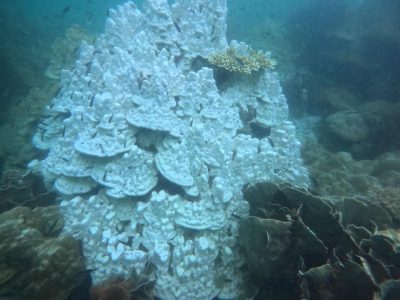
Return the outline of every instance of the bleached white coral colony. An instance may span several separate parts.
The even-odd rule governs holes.
[[[164,0],[146,0],[141,12],[131,1],[110,12],[105,31],[93,45],[83,43],[73,71],[62,71],[60,92],[47,109],[49,117],[42,123],[34,137],[34,144],[39,148],[48,150],[48,155],[39,165],[47,183],[60,193],[62,211],[66,220],[64,232],[83,240],[84,253],[95,283],[118,274],[126,277],[133,267],[140,273],[148,262],[156,267],[155,294],[162,299],[233,299],[240,293],[242,278],[239,270],[243,263],[237,244],[237,218],[248,214],[248,204],[243,199],[241,190],[246,183],[259,180],[288,181],[305,187],[308,183],[308,176],[300,157],[300,144],[296,138],[294,125],[288,120],[288,108],[276,74],[269,70],[246,74],[230,74],[216,82],[213,71],[205,61],[209,55],[227,50],[228,44],[225,36],[227,7],[226,0],[178,0],[171,6]],[[251,50],[245,43],[232,42],[230,46],[242,53]]]

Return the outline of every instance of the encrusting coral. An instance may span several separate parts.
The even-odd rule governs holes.
[[[32,208],[19,206],[0,214],[0,299],[36,299],[47,300],[51,299],[64,300],[77,298],[68,298],[70,294],[84,283],[86,272],[79,242],[74,237],[59,235],[64,225],[64,219],[56,206]]]
[[[393,218],[395,222],[400,222],[400,188],[393,186],[386,186],[386,187],[376,184],[375,185],[371,185],[367,195],[370,200],[386,209]]]
[[[228,47],[225,52],[212,54],[207,59],[209,62],[211,64],[224,69],[230,72],[239,73],[249,74],[253,72],[268,69],[272,69],[276,64],[276,62],[270,59],[261,51],[257,51],[250,49],[248,49],[247,53],[240,53],[233,47]]]

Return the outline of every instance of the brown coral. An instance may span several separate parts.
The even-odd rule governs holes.
[[[207,59],[209,63],[218,67],[226,70],[230,72],[239,73],[249,74],[255,71],[258,71],[266,69],[271,69],[275,66],[275,62],[267,58],[264,53],[251,50],[248,55],[242,55],[237,52],[234,47],[229,47],[225,52],[212,54]]]
[[[384,187],[380,185],[372,185],[368,191],[368,195],[371,201],[381,206],[387,210],[396,222],[400,222],[400,188],[391,186]]]
[[[133,300],[130,290],[129,285],[126,281],[120,278],[113,278],[115,279],[110,279],[98,285],[91,288],[90,293],[90,299],[93,300]]]

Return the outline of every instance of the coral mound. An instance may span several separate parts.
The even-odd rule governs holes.
[[[55,189],[61,196],[61,209],[66,221],[64,233],[73,235],[83,240],[84,254],[96,284],[116,275],[126,277],[134,265],[140,274],[148,263],[156,265],[155,295],[163,299],[190,299],[235,298],[239,293],[242,280],[240,269],[242,258],[237,245],[238,225],[236,216],[247,216],[249,208],[241,193],[245,183],[256,180],[289,181],[305,187],[309,184],[308,174],[300,157],[300,144],[295,135],[295,127],[288,119],[288,107],[276,74],[267,68],[250,74],[234,74],[223,82],[223,89],[215,80],[213,70],[204,63],[211,54],[224,51],[228,46],[225,35],[227,6],[225,0],[199,1],[178,0],[171,7],[166,0],[147,0],[141,12],[131,1],[110,12],[105,31],[94,44],[82,43],[74,71],[62,71],[60,92],[47,108],[49,118],[41,123],[32,141],[37,147],[48,151],[47,157],[40,162],[32,162],[30,166],[40,168],[49,188]],[[230,46],[238,52],[244,43],[231,42]]]

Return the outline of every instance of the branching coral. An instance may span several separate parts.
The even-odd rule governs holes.
[[[211,64],[221,68],[225,69],[230,72],[249,74],[255,71],[258,71],[266,69],[272,69],[276,65],[275,61],[270,59],[261,51],[257,51],[250,49],[244,53],[239,53],[235,47],[231,46],[224,51],[226,52],[211,54],[207,59]]]

